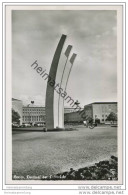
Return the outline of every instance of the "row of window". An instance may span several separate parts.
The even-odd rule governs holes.
[[[22,110],[24,111],[22,112],[27,111],[44,111],[46,109],[43,108],[39,109],[31,108],[27,108]]]
[[[24,117],[23,115],[23,121],[43,121],[44,120],[44,116],[40,117],[41,116],[26,116]]]
[[[37,114],[41,114],[45,112],[42,111],[42,112],[37,111],[39,112],[34,112],[36,111],[32,112],[23,112],[23,114],[35,114],[33,113]]]
[[[24,113],[23,116],[34,116],[35,115],[36,116],[45,115],[45,113]]]

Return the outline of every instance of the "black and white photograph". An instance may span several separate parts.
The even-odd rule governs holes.
[[[122,140],[123,136],[122,115],[122,41],[122,6],[108,6],[26,6],[7,6],[6,15],[6,35],[10,41],[10,47],[8,47],[8,40],[6,46],[9,56],[7,59],[7,73],[6,80],[10,95],[6,104],[11,106],[7,112],[9,118],[7,126],[11,129],[8,137],[6,128],[6,180],[8,184],[88,184],[122,184]],[[11,140],[8,141],[10,135]]]

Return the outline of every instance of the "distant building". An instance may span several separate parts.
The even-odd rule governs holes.
[[[76,112],[76,108],[72,108],[66,107],[64,109],[64,114],[69,113]]]
[[[84,106],[84,109],[81,109],[81,112],[76,112],[74,108],[70,108],[66,107],[64,109],[64,122],[67,123],[72,123],[83,122],[83,119],[84,121],[86,117],[92,117],[94,122],[97,120],[101,123],[105,123],[106,121],[106,119],[111,112],[117,113],[117,102],[95,102]],[[23,106],[22,101],[17,99],[12,98],[12,108],[17,112],[18,112],[21,118],[20,119],[20,124],[25,123],[32,123],[30,124],[40,123],[44,122],[46,118],[45,113],[45,107],[41,106],[37,106],[33,104],[29,104],[28,106]],[[83,114],[80,114],[81,113]]]
[[[85,116],[92,117],[95,123],[96,120],[99,120],[100,123],[105,123],[108,116],[111,112],[117,113],[117,102],[96,102],[89,104],[85,106],[84,107]]]
[[[82,124],[83,121],[82,114],[79,114],[82,112],[78,112],[74,111],[74,112],[65,113],[64,116],[64,122],[67,123],[80,123],[81,122]]]
[[[45,107],[34,106],[30,105],[31,106],[23,106],[23,123],[30,123],[32,124],[37,123],[41,123],[45,121]]]
[[[22,119],[23,123],[32,123],[30,124],[40,123],[44,122],[46,118],[45,113],[45,107],[41,106],[36,106],[31,104],[27,106],[23,106],[23,117]],[[69,113],[74,111],[74,108],[64,108],[64,113]]]
[[[22,123],[22,109],[23,105],[21,100],[16,99],[12,98],[12,109],[14,109],[20,116],[20,126]]]
[[[84,106],[84,107],[83,111],[79,112],[73,112],[65,113],[64,118],[65,123],[67,123],[74,122],[74,123],[78,122],[82,122],[88,118],[89,117],[93,118],[93,121],[96,122],[96,121],[100,123],[106,123],[106,120],[108,116],[111,112],[117,113],[117,102],[96,102],[89,104]]]

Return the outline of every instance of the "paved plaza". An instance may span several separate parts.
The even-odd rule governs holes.
[[[108,159],[112,155],[117,156],[117,128],[115,127],[103,126],[105,127],[97,127],[93,129],[89,129],[82,126],[77,126],[75,131],[61,131],[55,132],[27,131],[25,128],[24,131],[19,131],[15,130],[12,134],[12,157],[13,175],[17,175],[26,177],[26,175],[32,175],[32,176],[57,174],[58,173],[71,170],[70,168],[76,169],[84,167],[93,164],[101,160]]]

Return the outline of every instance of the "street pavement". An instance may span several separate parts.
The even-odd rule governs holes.
[[[76,169],[91,165],[102,160],[109,159],[110,156],[113,155],[117,156],[117,128],[108,126],[102,127],[96,127],[93,129],[89,129],[82,126],[77,126],[77,130],[71,131],[46,132],[41,131],[41,129],[37,128],[33,131],[28,131],[26,128],[21,131],[16,130],[12,132],[12,161],[13,175],[23,176],[24,179],[28,175],[34,176],[56,174],[60,172],[69,171],[71,168]]]

